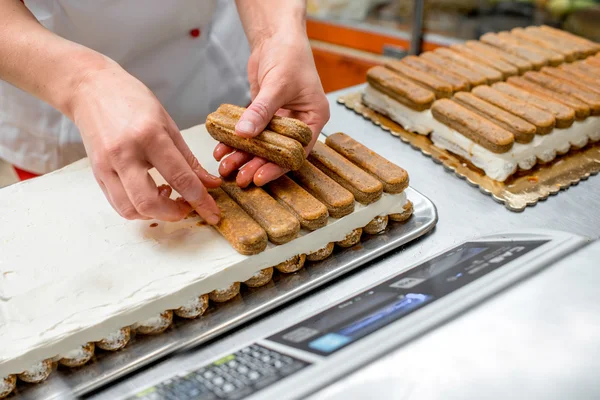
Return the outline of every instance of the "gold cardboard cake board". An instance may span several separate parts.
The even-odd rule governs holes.
[[[432,158],[434,162],[439,163],[459,177],[466,180],[470,184],[479,188],[483,193],[491,195],[493,199],[505,205],[507,209],[517,212],[523,211],[527,206],[534,206],[538,201],[543,200],[587,178],[600,172],[600,143],[590,145],[580,150],[572,151],[546,164],[539,164],[529,171],[520,171],[505,182],[498,182],[486,176],[483,172],[459,157],[445,150],[435,147],[427,136],[409,132],[390,119],[372,110],[361,102],[362,92],[340,96],[338,102],[399,138],[404,142],[419,150],[425,155]]]

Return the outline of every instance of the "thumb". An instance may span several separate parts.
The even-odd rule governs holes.
[[[282,93],[278,90],[271,88],[267,86],[263,86],[251,104],[241,116],[235,127],[235,132],[238,136],[245,137],[255,137],[264,130],[275,114],[284,103]]]

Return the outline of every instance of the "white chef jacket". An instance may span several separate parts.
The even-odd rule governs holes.
[[[65,38],[84,45],[108,56],[119,63],[123,68],[143,82],[154,92],[181,130],[204,122],[206,116],[222,103],[247,104],[250,98],[246,69],[249,47],[233,0],[25,0],[25,4],[44,26]],[[5,82],[0,81],[0,158],[21,168],[39,174],[52,171],[84,157],[85,153],[77,127],[66,117],[47,104]]]

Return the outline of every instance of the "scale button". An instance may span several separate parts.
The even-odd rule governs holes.
[[[259,378],[260,376],[260,374],[259,373],[255,371],[251,371],[248,375],[248,376],[251,380],[255,380]]]
[[[218,376],[214,379],[213,379],[212,383],[217,386],[220,386],[225,382],[223,378],[219,376]]]
[[[230,383],[226,383],[223,387],[223,390],[225,393],[229,393],[235,390],[236,389],[234,385]]]
[[[212,379],[214,377],[214,373],[212,371],[208,371],[204,373],[203,376],[206,379]]]
[[[271,357],[269,356],[264,356],[260,359],[264,362],[267,363],[271,361]]]
[[[273,364],[275,368],[279,369],[280,368],[284,365],[283,364],[281,361],[277,360],[273,363]]]
[[[236,370],[241,374],[246,374],[249,370],[246,366],[242,365],[243,366],[241,366]]]
[[[233,360],[229,362],[228,361],[227,365],[232,368],[235,368],[238,364],[238,362],[234,360]]]

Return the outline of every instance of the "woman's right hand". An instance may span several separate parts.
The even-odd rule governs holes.
[[[204,170],[185,142],[177,126],[155,96],[147,87],[116,64],[89,72],[78,86],[73,98],[72,118],[79,129],[95,176],[106,197],[115,210],[126,219],[157,219],[167,221],[179,221],[191,211],[190,205],[208,224],[217,224],[220,218],[220,210],[206,189],[218,187],[222,181]],[[148,172],[154,166],[165,179],[188,203],[173,200],[159,193],[156,184]]]

